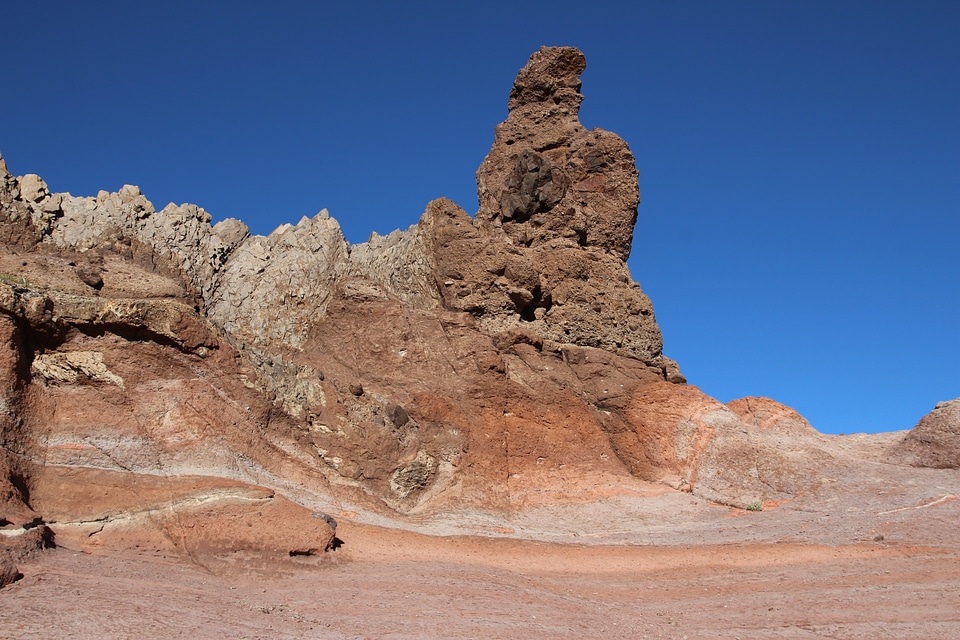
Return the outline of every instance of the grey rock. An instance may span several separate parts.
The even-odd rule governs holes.
[[[323,314],[334,291],[340,265],[347,260],[348,246],[336,221],[323,210],[312,219],[304,218],[296,225],[283,225],[268,236],[249,237],[226,253],[227,258],[218,269],[214,285],[204,297],[210,318],[240,343],[265,348],[302,347],[313,319]],[[235,231],[228,238],[235,241],[241,235]]]
[[[20,178],[20,198],[28,202],[38,203],[49,195],[48,188],[44,180],[35,174],[26,174]]]

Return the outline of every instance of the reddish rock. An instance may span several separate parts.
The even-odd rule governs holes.
[[[578,112],[582,100],[580,75],[587,65],[580,50],[568,47],[541,47],[518,74],[509,98],[508,119],[497,127],[494,146],[477,173],[480,208],[476,216],[480,229],[501,228],[518,246],[538,246],[555,239],[586,247],[596,247],[625,259],[629,257],[639,198],[635,160],[625,142],[614,134],[598,129],[588,131],[579,123]]]
[[[57,533],[58,544],[85,551],[132,548],[161,549],[182,554],[188,559],[200,562],[205,558],[241,557],[250,553],[277,558],[321,554],[333,546],[336,522],[324,514],[317,514],[278,495],[272,489],[220,478],[184,475],[168,477],[84,468],[52,467],[35,473],[33,501]]]
[[[761,397],[745,397],[728,402],[726,406],[738,416],[744,423],[756,428],[782,432],[803,433],[815,433],[814,429],[807,420],[794,409],[769,398]]]

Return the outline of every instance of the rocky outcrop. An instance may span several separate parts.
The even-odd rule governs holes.
[[[421,221],[431,246],[436,266],[436,277],[444,306],[473,315],[481,327],[491,334],[520,328],[557,342],[599,348],[619,353],[645,363],[671,381],[682,382],[683,378],[676,364],[662,355],[662,337],[649,299],[631,279],[626,264],[619,258],[596,248],[582,247],[557,238],[531,248],[515,244],[501,234],[489,235],[473,224],[465,212],[447,199],[431,202]]]
[[[23,361],[10,396],[20,425],[10,430],[29,436],[14,448],[20,459],[130,473],[211,474],[251,481],[250,465],[318,487],[358,490],[404,512],[476,501],[497,509],[591,492],[597,487],[663,478],[696,467],[696,458],[661,455],[662,445],[675,437],[655,415],[638,421],[635,407],[650,385],[684,382],[677,365],[662,355],[662,339],[649,301],[626,269],[639,197],[634,158],[621,138],[601,130],[587,131],[578,121],[583,54],[572,48],[542,48],[520,72],[509,97],[507,120],[497,127],[493,147],[477,174],[481,208],[473,218],[445,198],[430,203],[417,226],[350,247],[327,212],[252,238],[243,224],[231,219],[210,227],[210,215],[194,205],[155,207],[132,185],[89,199],[52,193],[38,176],[2,176],[8,247],[15,248],[0,264],[11,272],[1,309],[22,334]]]
[[[533,54],[516,79],[508,101],[509,117],[496,128],[494,145],[476,174],[480,207],[471,226],[465,214],[446,203],[430,205],[435,251],[446,304],[475,313],[489,330],[497,331],[521,324],[550,340],[618,351],[662,369],[670,379],[681,380],[676,364],[662,356],[662,338],[649,300],[634,283],[624,262],[630,253],[639,200],[638,176],[633,155],[622,138],[600,129],[588,131],[579,123],[580,75],[587,65],[581,52],[573,48],[545,47]]]
[[[578,114],[582,100],[580,75],[587,65],[581,51],[567,47],[542,47],[519,73],[510,94],[508,119],[496,128],[494,146],[477,173],[480,208],[477,214],[478,225],[482,230],[501,229],[516,245],[531,247],[557,240],[577,246],[596,248],[626,260],[630,252],[639,196],[635,159],[624,141],[614,134],[598,129],[588,131],[579,123]]]
[[[939,402],[932,411],[924,416],[913,429],[908,432],[903,439],[892,448],[890,456],[893,460],[920,467],[960,469],[960,397],[949,401]]]
[[[428,310],[441,306],[470,313],[491,333],[521,326],[554,341],[613,350],[647,363],[675,381],[683,380],[675,363],[662,355],[662,338],[649,300],[632,280],[625,261],[630,252],[639,196],[634,158],[623,139],[602,130],[587,131],[578,121],[580,74],[586,66],[582,53],[572,48],[543,47],[519,73],[509,99],[509,118],[497,128],[493,147],[477,174],[480,209],[473,220],[453,203],[442,199],[429,205],[419,225],[351,247],[344,240],[338,224],[324,211],[295,225],[283,225],[269,236],[250,237],[246,225],[230,218],[210,227],[211,215],[194,205],[169,205],[158,212],[134,185],[84,198],[52,193],[38,176],[4,177],[6,210],[10,220],[31,221],[32,233],[20,231],[43,247],[84,256],[76,277],[95,288],[102,287],[102,253],[125,255],[180,280],[185,292],[192,292],[214,322],[238,343],[279,353],[285,348],[300,349],[313,319],[323,315],[333,296],[397,299],[413,308]]]
[[[0,555],[0,589],[23,576],[19,572],[16,565],[12,559],[6,556]]]
[[[276,349],[285,346],[296,348],[302,346],[305,328],[311,319],[323,313],[333,292],[339,264],[346,256],[349,250],[336,221],[323,212],[312,219],[303,218],[296,226],[284,225],[269,236],[254,237],[241,244],[223,267],[220,283],[206,300],[210,317],[229,334],[241,343],[263,348],[272,346]]]
[[[648,468],[655,469],[662,479],[679,489],[692,492],[716,502],[744,508],[751,503],[768,500],[783,501],[814,491],[825,469],[835,465],[836,461],[816,431],[794,410],[767,398],[744,398],[725,405],[690,386],[678,387],[658,381],[640,389],[630,400],[628,417],[635,430],[620,435],[623,445],[638,452],[632,458],[640,460],[643,453]]]
[[[171,204],[159,211],[141,194],[138,187],[126,184],[116,193],[101,192],[95,197],[75,197],[68,194],[50,194],[44,181],[37,176],[27,175],[19,179],[7,177],[4,181],[6,189],[3,199],[11,204],[5,206],[7,219],[14,222],[30,217],[34,233],[20,235],[63,251],[81,253],[116,253],[152,262],[168,272],[180,275],[186,284],[202,296],[209,297],[218,280],[219,270],[229,253],[249,235],[246,225],[230,218],[210,227],[211,216],[202,209],[190,204],[178,206]],[[31,244],[21,239],[21,244]]]
[[[88,552],[126,548],[136,545],[185,555],[206,567],[212,561],[246,557],[250,553],[279,559],[285,556],[322,554],[334,544],[336,522],[331,518],[295,504],[267,488],[219,478],[186,475],[169,477],[98,469],[58,466],[43,470],[35,483],[33,500],[58,534],[58,543]]]
[[[0,311],[0,442],[2,446],[0,450],[0,587],[14,580],[19,575],[15,562],[45,547],[51,536],[40,515],[30,505],[31,466],[19,454],[24,443],[30,436],[25,427],[23,397],[26,387],[24,379],[27,375],[28,363],[24,336],[14,319]]]
[[[173,541],[192,557],[215,557],[236,539],[249,551],[296,554],[319,552],[331,545],[333,530],[311,511],[286,500],[346,499],[376,513],[423,515],[461,509],[508,511],[622,493],[641,494],[651,481],[737,507],[810,493],[836,460],[822,439],[797,412],[766,398],[745,398],[725,405],[687,384],[675,362],[665,357],[651,302],[631,277],[627,265],[639,198],[635,160],[623,139],[602,130],[587,131],[578,121],[583,54],[572,48],[544,48],[534,54],[517,78],[489,154],[477,173],[480,209],[473,218],[447,198],[430,201],[417,226],[351,246],[326,211],[263,236],[250,236],[244,223],[229,219],[212,226],[209,214],[192,204],[157,209],[133,186],[87,198],[52,193],[37,175],[14,177],[0,164],[0,354],[0,533],[36,546],[49,528],[78,549],[135,539]],[[274,519],[268,528],[258,525],[254,513]],[[236,522],[244,534],[223,527],[223,521]]]
[[[741,421],[753,427],[774,432],[801,434],[814,434],[815,430],[806,419],[794,409],[769,398],[761,397],[747,397],[730,401],[726,406],[729,410],[736,414]]]

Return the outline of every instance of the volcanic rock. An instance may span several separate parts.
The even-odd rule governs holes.
[[[317,517],[309,510],[286,499],[267,488],[219,478],[187,475],[165,477],[155,475],[79,467],[75,465],[37,470],[33,501],[43,511],[58,535],[58,543],[86,551],[129,548],[134,545],[186,554],[195,561],[254,555],[278,559],[291,556],[321,554],[333,545],[335,521],[327,516]]]
[[[635,159],[625,142],[616,135],[599,129],[588,131],[579,123],[578,114],[582,99],[580,76],[586,65],[583,53],[570,47],[542,47],[519,73],[510,94],[508,119],[497,127],[494,146],[477,173],[480,208],[475,219],[482,230],[500,228],[516,245],[534,247],[556,239],[573,246],[594,247],[623,259],[629,257],[639,197]]]

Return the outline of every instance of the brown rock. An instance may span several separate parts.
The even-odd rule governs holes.
[[[418,226],[350,246],[326,211],[258,238],[236,219],[210,226],[210,215],[193,204],[156,209],[133,185],[89,199],[49,193],[39,176],[11,177],[0,157],[0,584],[17,577],[16,564],[56,542],[77,553],[46,554],[27,583],[5,592],[24,613],[3,618],[22,635],[41,637],[66,628],[79,636],[95,636],[131,587],[131,575],[150,576],[144,612],[173,592],[190,608],[200,601],[224,603],[218,616],[198,607],[181,626],[199,636],[244,635],[272,611],[271,635],[301,636],[312,618],[336,621],[323,597],[291,609],[268,603],[261,584],[233,591],[235,576],[264,568],[267,575],[316,562],[337,545],[335,519],[316,509],[327,505],[354,522],[343,528],[353,569],[272,582],[270,588],[331,590],[357,567],[398,595],[425,585],[422,575],[468,571],[484,580],[497,572],[596,575],[606,593],[622,593],[629,580],[664,574],[668,592],[695,556],[708,583],[726,566],[733,578],[771,563],[783,584],[782,556],[794,583],[822,584],[825,569],[847,584],[851,567],[867,567],[877,589],[891,580],[875,561],[922,576],[931,593],[942,594],[956,546],[957,499],[950,470],[912,469],[889,461],[956,468],[958,399],[939,406],[907,436],[826,437],[816,433],[796,411],[767,398],[746,397],[724,405],[685,382],[677,364],[665,358],[651,303],[626,268],[638,199],[637,176],[627,144],[611,133],[585,130],[578,121],[583,54],[572,48],[543,48],[519,73],[489,155],[477,174],[481,208],[474,219],[449,199],[430,202]],[[641,636],[663,632],[658,600],[643,619],[623,620]],[[917,638],[944,634],[942,602],[933,612]],[[87,589],[110,591],[101,612],[77,618],[75,608],[98,602]],[[490,536],[605,542],[563,547]],[[716,622],[704,636],[729,623],[726,594],[717,594]],[[144,635],[143,616],[131,614],[116,634]],[[770,614],[771,635],[807,613]],[[420,616],[438,628],[419,635],[451,635],[445,616]],[[363,588],[370,611],[382,611],[381,593]],[[838,599],[817,628],[836,628]],[[367,526],[372,522],[427,532],[443,538]],[[380,626],[395,634],[396,620],[384,614]],[[918,548],[923,561],[939,571],[916,571]],[[759,516],[717,505],[769,510]],[[552,594],[549,601],[571,603],[570,594]],[[749,607],[770,594],[748,593]],[[168,618],[153,614],[159,634]],[[690,556],[690,545],[712,545]]]
[[[639,196],[634,158],[621,138],[602,130],[586,131],[578,121],[580,74],[586,66],[582,54],[574,48],[543,47],[519,73],[510,96],[508,119],[497,127],[494,144],[477,174],[480,208],[473,221],[454,203],[443,199],[430,203],[420,223],[434,261],[443,303],[449,308],[472,313],[487,332],[496,333],[521,327],[550,340],[621,352],[652,365],[672,381],[685,382],[675,363],[662,356],[662,339],[649,300],[632,280],[624,260],[629,256]]]
[[[582,101],[580,75],[586,65],[582,52],[570,47],[542,47],[519,73],[510,94],[508,119],[497,127],[494,145],[477,174],[480,208],[476,217],[478,227],[483,230],[502,229],[515,245],[532,247],[558,239],[576,246],[599,248],[624,260],[629,257],[639,198],[635,160],[625,142],[614,134],[598,129],[587,131],[578,121],[579,106]]]
[[[0,554],[0,588],[14,582],[22,577],[14,561],[10,558]]]
[[[87,266],[78,266],[76,269],[76,273],[79,279],[85,284],[98,291],[103,288],[104,282],[100,272],[98,269]]]
[[[450,201],[442,199],[430,203],[421,221],[436,267],[436,276],[444,305],[450,309],[471,313],[484,330],[492,334],[515,329],[529,331],[556,342],[595,347],[623,353],[660,369],[663,375],[672,361],[662,356],[662,337],[649,299],[631,279],[627,265],[619,258],[595,248],[585,248],[558,240],[536,247],[519,246],[497,234],[474,227],[466,213]]]
[[[921,419],[891,451],[891,457],[895,460],[917,467],[947,468],[954,469],[960,468],[960,398],[938,403],[935,408]]]
[[[633,429],[627,405],[633,389],[654,380],[683,381],[675,364],[661,355],[662,342],[649,300],[632,281],[625,263],[637,204],[636,172],[628,148],[616,135],[585,131],[577,119],[583,55],[573,49],[543,49],[520,73],[510,98],[510,112],[480,173],[481,191],[500,180],[496,198],[507,210],[482,209],[475,221],[449,200],[433,201],[418,226],[350,248],[326,213],[251,239],[241,222],[227,221],[210,228],[208,213],[191,205],[156,210],[133,185],[86,200],[57,195],[58,216],[29,209],[46,253],[18,253],[40,285],[11,288],[2,296],[5,313],[28,329],[22,345],[31,369],[12,376],[11,406],[20,406],[17,430],[43,429],[43,438],[24,437],[23,460],[45,460],[47,468],[84,466],[132,474],[224,473],[246,479],[260,467],[307,486],[349,485],[400,511],[474,500],[502,507],[539,495],[559,499],[614,482],[634,482],[628,470],[643,469],[650,444],[625,447],[619,434]],[[17,211],[11,184],[5,212]],[[29,502],[55,512],[34,493]],[[490,491],[491,479],[505,479],[504,485]],[[48,472],[32,468],[32,482]]]

